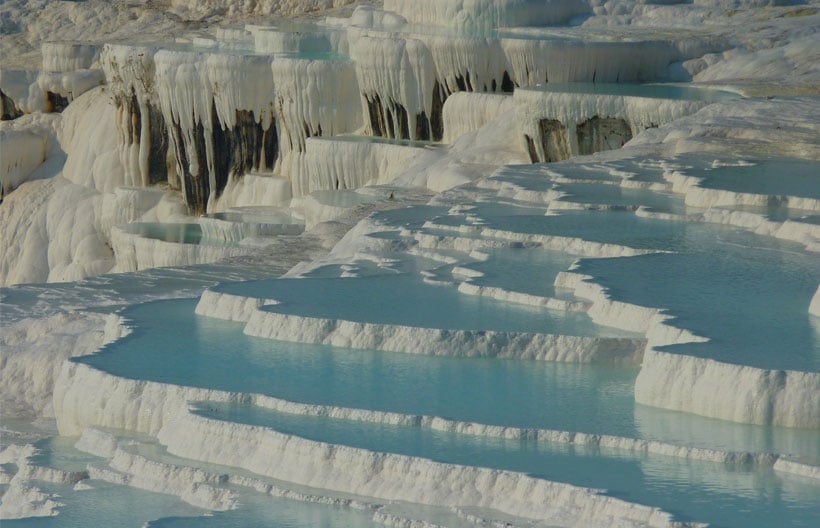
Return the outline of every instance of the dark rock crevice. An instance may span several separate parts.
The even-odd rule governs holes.
[[[533,138],[528,135],[524,135],[527,146],[527,149],[530,159],[533,163],[544,162],[553,162],[565,160],[571,158],[571,150],[569,142],[569,137],[566,126],[558,120],[546,118],[539,120],[537,138]],[[542,149],[543,157],[539,154],[536,143],[537,139]]]
[[[548,162],[553,162],[565,160],[571,158],[571,151],[569,142],[569,138],[566,126],[559,121],[554,119],[543,119],[539,121],[539,134],[545,158],[543,161]]]
[[[627,142],[632,139],[632,132],[631,127],[625,119],[619,118],[594,116],[576,127],[579,155],[586,155],[602,151],[619,149]]]
[[[440,141],[443,136],[443,104],[447,96],[447,92],[437,80],[433,87],[431,112],[429,117],[424,109],[415,115],[416,121],[412,137],[408,111],[402,104],[392,99],[384,103],[378,94],[363,94],[367,107],[367,118],[370,124],[370,131],[373,136],[401,139],[412,139],[424,141]]]
[[[263,168],[272,168],[278,156],[278,140],[275,125],[272,121],[268,129],[264,128],[261,121],[257,121],[253,112],[246,110],[236,110],[234,127],[223,126],[219,121],[215,105],[212,101],[211,112],[212,130],[206,129],[201,121],[197,122],[191,137],[186,138],[185,133],[177,122],[171,128],[177,163],[176,171],[183,185],[186,204],[196,213],[205,212],[209,199],[219,197],[232,177],[240,177],[249,172]],[[196,162],[192,165],[197,168],[192,173],[191,160]]]
[[[139,149],[148,148],[148,184],[168,182],[168,169],[169,131],[162,113],[158,107],[150,103],[144,105],[144,113],[136,94],[132,91],[131,95],[121,95],[115,98],[115,104],[125,116],[123,120],[123,129],[126,145],[139,145]],[[143,128],[147,126],[149,145],[141,145]]]
[[[23,115],[23,112],[18,108],[13,99],[0,90],[0,120],[13,120]]]
[[[148,109],[147,123],[149,128],[150,147],[148,158],[148,171],[149,183],[153,184],[165,182],[169,181],[168,172],[168,154],[169,146],[168,129],[163,115],[160,109],[149,104]]]
[[[68,98],[56,93],[49,91],[46,92],[47,106],[47,112],[55,112],[59,113],[63,111],[69,104]]]
[[[528,154],[530,159],[531,163],[537,163],[540,161],[535,144],[533,138],[526,134],[524,136],[526,142]]]
[[[501,83],[501,93],[513,93],[515,87],[515,83],[512,80],[508,72],[505,69]]]

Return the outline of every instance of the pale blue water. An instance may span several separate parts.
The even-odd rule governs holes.
[[[236,510],[212,513],[185,503],[175,496],[151,492],[127,486],[121,486],[98,480],[84,480],[93,489],[76,491],[69,485],[35,481],[34,485],[46,493],[59,495],[56,500],[63,503],[56,517],[34,518],[1,521],[3,526],[25,528],[85,528],[92,526],[135,528],[146,527],[180,527],[189,526],[294,528],[309,527],[377,527],[368,512],[342,507],[302,502],[268,496],[242,487],[228,486],[239,494],[240,507]],[[35,465],[73,471],[85,470],[88,464],[105,465],[105,460],[76,450],[73,446],[77,439],[72,437],[52,437],[35,443],[40,452],[29,460]],[[133,450],[143,452],[154,460],[163,459],[155,449],[148,449],[143,446],[131,446]],[[166,462],[200,467],[204,464],[172,458]]]
[[[446,214],[448,209],[447,207],[424,205],[405,207],[390,210],[377,212],[370,216],[372,219],[388,228],[397,228],[418,229],[428,220]]]
[[[122,229],[129,233],[138,235],[142,237],[175,243],[188,244],[200,244],[203,240],[201,228],[199,224],[189,224],[181,223],[177,224],[157,223],[132,223],[121,227]]]
[[[770,220],[779,222],[790,221],[805,223],[815,225],[820,225],[820,215],[810,211],[798,209],[775,203],[772,203],[766,206],[734,206],[730,208],[722,207],[719,209],[724,209],[748,212],[763,215]]]
[[[533,204],[523,205],[519,203],[511,203],[496,201],[485,201],[481,200],[474,203],[476,204],[467,209],[460,215],[453,215],[456,217],[467,215],[492,216],[502,214],[513,216],[540,216],[546,214],[547,210],[547,206],[531,205]]]
[[[283,273],[295,263],[280,254],[280,261],[266,261],[266,268],[261,268],[252,261],[235,260],[229,264],[211,264],[182,267],[157,268],[131,273],[96,275],[79,281],[66,283],[28,284],[0,288],[0,328],[26,318],[48,316],[63,310],[75,310],[81,308],[108,312],[124,305],[142,302],[160,297],[190,297],[198,295],[207,287],[214,286],[223,281],[235,281],[255,279]]]
[[[315,191],[310,195],[323,205],[328,205],[338,207],[344,207],[348,208],[363,204],[372,203],[380,200],[380,197],[357,192],[354,190],[322,190],[320,191]]]
[[[517,215],[491,216],[482,209],[482,204],[477,204],[478,212],[487,227],[524,234],[543,234],[568,237],[574,237],[595,242],[619,244],[641,249],[670,250],[680,246],[685,240],[688,230],[700,229],[704,227],[680,222],[669,222],[637,217],[630,211],[565,211],[553,216],[523,216]],[[443,217],[435,221],[442,225],[455,227],[467,224],[462,217]]]
[[[48,437],[33,444],[40,451],[29,459],[33,465],[56,468],[68,471],[81,471],[86,470],[87,466],[94,463],[99,462],[103,459],[78,450],[74,446],[77,439],[70,437],[61,437]]]
[[[611,434],[728,450],[772,451],[796,455],[810,462],[820,462],[820,438],[817,431],[743,425],[636,405],[632,394],[637,368],[503,360],[442,358],[263,340],[244,336],[241,324],[194,316],[195,299],[134,305],[122,313],[134,323],[134,333],[96,355],[75,360],[123,377],[267,395],[300,402],[443,417],[482,423]],[[820,371],[820,333],[806,310],[820,279],[820,261],[797,246],[727,227],[643,219],[625,211],[579,211],[544,217],[545,207],[486,201],[484,195],[451,216],[445,206],[412,207],[378,213],[375,217],[394,238],[399,228],[419,229],[428,220],[454,226],[475,223],[520,232],[571,236],[675,253],[616,259],[585,259],[579,271],[592,275],[618,300],[668,308],[676,324],[713,339],[711,343],[670,347],[672,351],[767,368]],[[716,526],[815,526],[820,515],[820,483],[770,471],[605,450],[493,440],[414,429],[294,416],[247,407],[222,407],[214,417],[264,425],[312,439],[451,462],[517,470],[553,480],[609,489],[613,496],[666,509],[682,520],[710,521]],[[453,287],[426,285],[417,274],[422,270],[444,279],[452,268],[415,258],[393,263],[363,261],[318,269],[314,278],[225,284],[216,289],[253,296],[279,298],[284,304],[268,309],[308,316],[434,327],[575,333],[579,335],[620,334],[594,325],[585,315],[558,313],[458,294]],[[352,510],[279,501],[253,494],[243,498],[244,509],[206,517],[175,499],[101,483],[97,491],[83,492],[48,484],[67,498],[64,514],[55,519],[29,520],[8,526],[142,525],[159,526],[371,526],[370,516]],[[4,324],[31,314],[89,304],[104,310],[170,289],[174,295],[191,294],[216,281],[259,276],[237,267],[202,267],[202,277],[190,268],[91,279],[71,285],[36,285],[0,290]],[[552,168],[578,183],[554,184],[541,166],[503,169],[501,178],[536,189],[556,188],[573,193],[580,202],[612,205],[645,205],[659,210],[682,211],[679,198],[589,183],[593,180],[618,181],[611,170],[633,170],[653,182],[660,168],[631,161],[586,168],[561,163]],[[491,260],[461,264],[486,273],[476,283],[544,295],[566,295],[552,286],[555,274],[571,265],[572,256],[519,246],[491,252]],[[70,450],[61,439],[42,442],[35,463],[79,470],[93,458]],[[798,170],[772,186],[779,193],[815,193],[814,183]],[[148,235],[185,238],[196,233],[183,228],[174,234],[147,229]],[[799,212],[769,207],[771,217],[796,217]],[[346,272],[378,276],[343,279],[333,277]],[[329,200],[349,201],[350,195],[330,195]],[[692,164],[693,174],[710,172]],[[810,224],[816,215],[801,213]],[[745,184],[726,177],[730,185]]]
[[[636,248],[671,251],[675,253],[624,259],[592,259],[583,262],[580,271],[593,276],[611,291],[613,298],[635,304],[670,309],[680,326],[712,339],[711,343],[676,347],[676,351],[764,368],[817,371],[820,367],[820,344],[808,313],[808,305],[820,279],[820,260],[803,252],[800,246],[768,237],[757,236],[732,227],[641,218],[627,211],[569,211],[556,216],[492,216],[478,204],[477,213],[488,226],[516,232],[570,236],[592,241],[616,243]],[[438,218],[437,223],[456,226],[465,222],[462,218],[451,216]]]
[[[771,158],[767,159],[753,159],[747,160],[754,165],[705,167],[701,170],[688,171],[684,169],[685,173],[704,178],[700,183],[701,187],[764,195],[802,197],[816,199],[820,199],[820,161],[816,161],[782,158]],[[692,158],[682,158],[686,161]]]
[[[314,440],[376,451],[420,457],[442,462],[515,471],[550,480],[608,490],[607,494],[630,501],[659,507],[675,515],[678,520],[709,522],[714,526],[739,527],[774,526],[815,526],[820,512],[820,482],[802,486],[799,478],[776,475],[771,469],[725,468],[718,464],[658,456],[633,456],[626,452],[575,447],[522,440],[506,440],[434,431],[406,426],[397,426],[291,415],[245,405],[218,404],[209,402],[207,411],[201,409],[197,414],[228,421],[270,427],[278,431]]]
[[[129,233],[138,235],[142,237],[167,242],[181,244],[228,246],[236,245],[236,241],[226,240],[219,238],[208,238],[209,232],[204,230],[200,224],[154,223],[131,223],[120,227]],[[232,221],[242,221],[241,215],[235,217],[233,213],[223,213],[216,218]],[[285,230],[290,226],[299,225],[299,221],[290,221],[278,226]],[[260,230],[264,232],[267,224],[262,224]],[[272,230],[277,225],[269,225]]]
[[[785,452],[820,460],[820,441],[815,431],[738,424],[634,405],[633,386],[638,369],[629,367],[473,358],[453,358],[339,348],[253,338],[242,334],[242,325],[193,315],[196,300],[178,300],[147,303],[126,309],[122,314],[137,324],[132,334],[104,348],[100,353],[74,360],[122,377],[222,390],[264,394],[296,402],[444,417],[489,424],[611,434],[655,439],[718,449]]]
[[[284,279],[220,285],[214,291],[259,298],[276,299],[280,304],[264,306],[262,310],[277,313],[319,318],[453,330],[477,330],[542,333],[589,336],[608,335],[631,335],[625,332],[595,325],[585,313],[579,313],[550,310],[483,297],[460,294],[455,288],[427,284],[417,276],[406,274],[355,278]]]
[[[146,524],[145,528],[182,528],[186,527],[243,528],[373,528],[385,526],[373,521],[371,513],[350,508],[321,504],[314,504],[249,493],[242,495],[242,506],[236,510],[221,512],[215,512],[211,515],[203,517],[167,517],[155,520]]]
[[[502,167],[492,175],[492,180],[513,183],[525,189],[542,192],[554,188],[554,183],[550,177],[550,172],[553,167],[549,167],[543,164],[533,164],[531,165],[512,165]],[[603,180],[608,179],[614,182],[614,178],[607,174],[602,173],[598,179],[597,173],[595,179]]]
[[[465,267],[482,272],[485,276],[474,278],[470,281],[478,285],[497,287],[510,291],[514,291],[552,297],[556,296],[566,298],[572,298],[565,292],[556,292],[554,281],[557,274],[562,271],[567,271],[576,258],[566,253],[536,249],[510,248],[491,252],[491,258],[487,260],[465,265]]]
[[[266,224],[304,224],[304,220],[296,217],[289,210],[279,210],[271,209],[270,211],[258,210],[251,210],[247,212],[239,211],[232,211],[206,214],[201,216],[214,218],[231,222],[252,222]]]
[[[242,334],[242,325],[193,315],[196,300],[159,301],[129,308],[122,314],[138,324],[132,335],[105,347],[102,353],[75,360],[123,377],[223,390],[263,394],[300,402],[417,414],[428,414],[484,423],[599,432],[610,431],[633,436],[637,433],[631,417],[633,404],[632,387],[638,369],[630,367],[583,365],[528,361],[453,358],[339,348],[254,338]]]
[[[637,189],[623,188],[611,185],[576,183],[569,184],[556,184],[555,189],[567,193],[568,196],[560,198],[564,201],[592,204],[615,206],[644,206],[656,211],[680,214],[685,214],[686,208],[684,201],[680,195],[669,194]]]
[[[820,280],[820,259],[799,253],[768,248],[758,248],[727,242],[717,241],[695,251],[678,254],[659,254],[619,259],[591,259],[581,261],[579,271],[593,276],[597,282],[605,286],[613,298],[642,306],[665,307],[675,318],[673,324],[710,338],[710,342],[667,347],[670,351],[763,368],[820,371],[820,339],[808,313],[808,306]]]

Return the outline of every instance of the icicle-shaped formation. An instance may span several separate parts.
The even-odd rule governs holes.
[[[47,112],[61,112],[70,102],[92,88],[104,83],[104,76],[101,70],[92,68],[96,63],[100,54],[99,46],[90,44],[54,42],[48,42],[41,45],[43,57],[43,70],[39,72],[36,81],[29,86],[25,101],[21,101],[21,109],[30,112],[38,111]]]
[[[98,45],[68,42],[47,42],[42,44],[41,49],[43,57],[43,71],[48,72],[66,72],[91,68],[98,59],[100,55],[100,49]]]
[[[440,35],[419,35],[418,39],[423,40],[430,50],[435,64],[438,82],[448,95],[459,91],[480,92],[511,92],[513,88],[508,72],[507,62],[498,39],[459,37]]]
[[[524,26],[543,26],[565,24],[574,16],[591,12],[591,4],[582,0],[384,0],[384,9],[398,13],[410,22],[416,24],[444,26],[457,29],[464,32],[487,32],[499,27]]]
[[[589,82],[634,82],[655,80],[679,55],[676,49],[667,43],[650,41],[620,42],[601,40],[586,40],[555,37],[540,39],[503,38],[500,42],[515,84],[519,86],[532,86],[540,83]]]
[[[538,89],[520,89],[515,91],[514,98],[518,118],[532,162],[559,161],[577,155],[585,155],[604,150],[617,149],[643,130],[661,125],[697,111],[708,103],[702,100],[680,100],[593,93],[546,92]]]
[[[362,124],[358,87],[354,65],[349,61],[343,60],[334,61],[291,59],[275,59],[272,64],[272,70],[276,91],[276,111],[279,122],[281,150],[304,150],[305,138],[315,136],[329,136],[357,130]]]
[[[440,115],[443,102],[440,98],[432,55],[424,43],[416,39],[370,37],[365,35],[357,37],[351,46],[351,53],[356,65],[357,78],[361,92],[363,113],[368,117],[371,135],[417,140],[440,139],[442,134],[440,121],[436,122],[433,116]]]
[[[305,152],[305,138],[320,136],[330,136],[358,130],[363,123],[356,73],[352,62],[345,60],[309,60],[284,58],[273,60],[272,72],[276,90],[276,115],[278,124],[281,172],[291,178],[295,195],[301,195],[308,185],[302,181],[301,160],[297,159]]]
[[[101,61],[114,102],[118,109],[118,123],[120,151],[120,159],[126,173],[126,185],[143,186],[167,181],[176,187],[178,183],[173,176],[169,178],[168,162],[167,157],[169,148],[168,133],[164,117],[161,111],[154,86],[155,66],[153,61],[156,48],[108,44],[102,50]]]
[[[628,82],[651,81],[663,76],[670,64],[682,58],[682,52],[673,43],[640,39],[615,40],[603,32],[593,32],[581,38],[567,35],[560,30],[509,28],[499,34],[500,25],[514,22],[518,12],[527,12],[528,17],[547,6],[571,6],[572,2],[546,2],[475,0],[432,2],[429,14],[411,12],[407,6],[428,6],[426,0],[401,4],[400,14],[415,23],[438,24],[438,27],[400,24],[401,16],[369,8],[357,9],[347,23],[352,58],[356,64],[364,111],[369,122],[368,132],[373,135],[400,138],[439,140],[443,137],[441,107],[449,95],[459,92],[511,93],[516,86],[531,86],[547,82]],[[484,24],[494,31],[471,31],[458,26],[455,32],[447,24],[452,19],[472,20],[478,25]]]
[[[384,139],[370,142],[338,138],[336,139],[312,139],[308,141],[309,147],[305,156],[305,168],[300,186],[301,194],[322,190],[354,189],[378,183],[386,183],[408,166],[417,157],[424,152],[424,148],[388,143]]]
[[[177,175],[183,183],[183,193],[187,204],[196,211],[204,211],[212,200],[216,199],[227,183],[230,175],[242,176],[247,171],[272,169],[277,157],[276,129],[273,123],[274,92],[270,57],[248,55],[210,54],[162,50],[155,55],[157,92],[162,110],[171,132],[170,136],[175,155]]]

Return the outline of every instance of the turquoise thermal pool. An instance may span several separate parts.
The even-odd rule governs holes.
[[[674,457],[638,455],[612,449],[573,447],[529,440],[508,440],[421,429],[414,427],[366,423],[317,417],[296,416],[250,406],[208,403],[207,410],[196,410],[197,414],[231,422],[269,427],[281,432],[313,440],[370,450],[420,457],[440,462],[521,472],[540,478],[583,486],[604,487],[609,495],[641,503],[659,506],[683,521],[707,521],[716,526],[773,526],[787,518],[790,526],[812,526],[817,514],[816,504],[820,499],[820,485],[800,489],[793,485],[795,477],[780,477],[767,468],[739,467],[735,468],[721,467],[709,462],[683,460]]]

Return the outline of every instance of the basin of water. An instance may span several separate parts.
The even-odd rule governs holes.
[[[121,227],[128,233],[151,239],[174,243],[185,244],[198,244],[203,243],[203,239],[202,230],[199,224],[187,223],[131,223]]]
[[[633,387],[638,368],[628,366],[575,364],[484,358],[457,358],[363,350],[246,337],[241,324],[194,315],[195,300],[172,300],[135,305],[121,312],[135,329],[130,335],[103,348],[102,352],[73,360],[121,377],[234,392],[256,393],[303,403],[445,417],[456,420],[489,424],[608,434],[668,441],[718,449],[785,452],[820,460],[820,445],[815,431],[738,424],[634,405]],[[680,424],[685,417],[687,425],[677,428],[667,424]]]
[[[820,199],[820,162],[816,161],[782,158],[752,159],[742,164],[726,164],[715,167],[706,167],[701,171],[692,174],[703,179],[698,183],[701,187],[747,193],[777,196],[790,196],[816,199]]]
[[[514,471],[549,480],[606,489],[606,494],[634,502],[658,506],[676,516],[678,520],[708,522],[718,526],[761,527],[786,523],[792,526],[811,526],[816,519],[820,502],[820,483],[800,488],[794,481],[797,477],[780,477],[769,468],[740,468],[729,470],[713,463],[650,455],[634,456],[627,452],[595,448],[573,447],[543,442],[489,438],[394,425],[365,423],[319,417],[297,416],[251,406],[208,403],[208,411],[198,410],[198,414],[231,422],[263,426],[308,439],[370,450],[425,458],[441,462]]]
[[[630,336],[627,332],[596,326],[585,313],[569,313],[461,294],[454,288],[427,284],[417,276],[402,274],[358,278],[286,279],[231,284],[217,287],[216,291],[238,295],[277,300],[280,304],[264,306],[263,310],[278,313],[328,319],[339,319],[359,322],[452,330],[463,330],[548,333],[562,335],[603,336]]]

